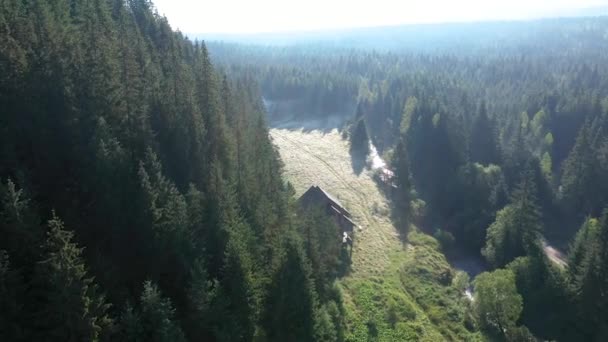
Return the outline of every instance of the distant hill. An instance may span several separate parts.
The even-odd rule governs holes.
[[[450,47],[456,45],[460,47],[474,39],[476,45],[485,40],[490,42],[505,39],[516,38],[525,40],[539,34],[551,33],[564,30],[573,25],[577,25],[582,21],[594,22],[608,20],[608,6],[604,6],[572,11],[556,11],[533,20],[475,22],[467,23],[448,23],[407,25],[363,28],[325,30],[321,31],[304,31],[244,34],[187,34],[192,39],[259,45],[281,46],[314,44],[326,45],[334,47],[372,49],[383,50],[408,49],[425,50]]]

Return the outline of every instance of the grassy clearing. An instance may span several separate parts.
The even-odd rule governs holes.
[[[347,309],[347,339],[353,341],[483,341],[481,334],[466,330],[469,303],[460,290],[452,285],[453,271],[440,251],[436,240],[414,229],[408,236],[408,247],[391,255],[389,264],[383,276],[366,278],[348,277],[341,280],[345,295],[345,305]]]
[[[285,174],[296,190],[296,196],[300,195],[312,185],[318,185],[335,196],[353,215],[355,223],[362,228],[356,232],[356,239],[353,252],[352,276],[357,277],[377,276],[383,274],[384,269],[389,263],[389,254],[401,248],[399,235],[388,218],[388,204],[369,174],[365,171],[358,175],[352,169],[348,145],[335,130],[329,133],[317,131],[308,132],[273,129],[271,134],[285,164]]]
[[[355,222],[362,227],[357,231],[354,246],[351,273],[339,281],[343,290],[347,324],[346,341],[470,341],[481,340],[480,334],[469,332],[465,327],[468,304],[461,291],[450,284],[454,273],[441,252],[436,239],[418,232],[414,227],[408,237],[408,245],[403,244],[397,231],[388,217],[389,212],[387,200],[378,189],[369,172],[365,170],[358,175],[353,171],[347,144],[336,130],[330,132],[272,129],[271,134],[285,164],[285,175],[294,186],[298,196],[315,183],[336,196],[353,215]]]

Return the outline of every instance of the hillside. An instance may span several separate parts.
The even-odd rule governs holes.
[[[246,45],[192,40],[171,25],[150,0],[0,0],[0,341],[303,342],[424,341],[478,341],[482,342],[608,341],[608,39],[608,17],[596,17],[384,27],[292,37],[288,45]],[[206,10],[188,13],[200,23],[203,14],[222,21],[253,13],[261,5],[255,1],[221,14],[209,3],[190,3]],[[302,201],[297,198],[313,185],[317,186]]]
[[[242,341],[337,340],[341,317],[340,294],[331,291],[338,241],[303,234],[304,228],[331,235],[332,225],[322,218],[296,212],[281,173],[281,162],[270,140],[257,84],[244,76],[230,79],[211,63],[205,43],[190,41],[173,29],[148,0],[116,1],[101,0],[0,1],[0,341]]]
[[[452,280],[456,275],[439,249],[437,241],[413,228],[406,242],[391,222],[389,203],[371,176],[371,171],[365,170],[357,175],[354,170],[348,145],[337,129],[272,128],[270,132],[285,165],[285,178],[293,184],[298,197],[313,184],[318,185],[335,196],[353,215],[355,223],[360,226],[356,233],[350,274],[338,281],[343,289],[346,311],[346,341],[367,341],[375,334],[374,340],[381,341],[409,340],[430,341],[446,340],[455,341],[481,339],[480,335],[467,331],[465,327],[467,302],[460,284],[452,284]]]

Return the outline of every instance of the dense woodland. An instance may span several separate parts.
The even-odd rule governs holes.
[[[368,153],[368,136],[390,162],[398,189],[392,198],[395,220],[405,233],[413,222],[440,241],[446,255],[456,250],[484,257],[492,271],[476,276],[467,329],[491,341],[533,341],[537,338],[564,341],[603,341],[608,339],[608,168],[608,23],[605,18],[556,20],[487,31],[479,41],[470,35],[455,43],[433,36],[439,43],[416,50],[420,40],[395,50],[393,46],[372,50],[356,44],[267,47],[193,41],[173,29],[148,0],[0,0],[0,341],[344,341],[347,328],[341,287],[335,281],[348,270],[336,225],[320,211],[302,211],[295,206],[293,187],[282,177],[282,163],[269,135],[264,101],[290,105],[297,121],[339,114],[349,123],[341,129],[351,137],[353,153]],[[556,265],[543,251],[544,237],[568,250],[568,266]]]
[[[291,187],[282,181],[280,160],[270,140],[257,84],[246,76],[229,79],[212,66],[204,43],[191,41],[178,32],[173,32],[166,19],[158,15],[149,0],[78,0],[28,1],[1,0],[0,7],[0,341],[249,341],[253,340],[286,341],[337,340],[341,329],[341,294],[332,284],[339,267],[339,240],[326,238],[338,232],[334,224],[322,215],[295,212]]]
[[[547,20],[529,23],[480,24],[454,32],[439,33],[441,26],[428,27],[434,40],[424,41],[413,34],[396,37],[405,43],[399,47],[379,42],[371,50],[364,45],[342,43],[331,49],[327,41],[297,45],[257,46],[223,42],[210,44],[211,56],[231,75],[247,74],[258,80],[268,103],[285,103],[294,107],[308,105],[307,109],[295,108],[292,119],[301,121],[342,114],[349,124],[339,128],[350,134],[353,148],[369,137],[392,165],[399,190],[393,197],[395,216],[404,231],[412,221],[440,240],[446,253],[469,253],[483,257],[492,271],[473,280],[477,298],[472,309],[478,314],[478,326],[489,339],[516,341],[540,339],[567,341],[602,341],[608,339],[608,303],[604,299],[608,286],[608,210],[608,188],[608,121],[608,19],[596,18]],[[548,259],[543,250],[546,239],[567,251],[569,260],[565,268]],[[508,293],[510,297],[497,303],[495,293]]]

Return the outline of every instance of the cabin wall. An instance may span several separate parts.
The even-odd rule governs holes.
[[[350,214],[343,208],[336,204],[331,200],[317,187],[312,187],[302,195],[298,201],[303,208],[310,208],[311,206],[315,206],[324,208],[326,212],[343,231],[348,232],[352,232],[354,228],[354,224],[347,219],[346,219]]]

